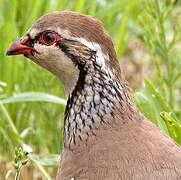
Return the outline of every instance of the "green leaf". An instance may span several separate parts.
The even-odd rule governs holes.
[[[57,168],[59,164],[59,155],[57,154],[51,154],[49,155],[45,158],[41,159],[37,156],[32,154],[30,154],[28,155],[30,159],[34,162],[43,166],[49,167],[53,167]]]
[[[165,101],[162,97],[159,91],[156,90],[156,86],[155,88],[154,85],[150,82],[152,81],[145,80],[145,83],[147,94],[149,94],[150,97],[152,97],[152,99],[157,107],[158,108],[162,111],[166,111],[170,112],[171,110],[168,106]]]
[[[0,103],[4,104],[9,103],[26,102],[34,102],[39,101],[44,102],[48,102],[60,104],[66,105],[66,100],[63,99],[56,96],[45,93],[37,92],[24,92],[26,93],[21,93],[10,97],[6,99],[0,100]]]
[[[158,43],[160,42],[154,42],[155,49],[158,54],[164,59],[167,57],[164,50],[160,44]]]
[[[21,132],[20,136],[21,138],[25,138],[29,133],[32,129],[33,128],[29,127],[25,129]]]
[[[171,113],[165,112],[161,112],[160,115],[161,117],[165,122],[167,126],[169,134],[170,137],[174,139],[177,143],[181,145],[181,124],[177,121],[171,116]]]
[[[142,113],[145,117],[151,121],[166,133],[168,133],[167,127],[166,127],[164,122],[163,121],[160,117],[160,112],[157,107],[152,100],[152,99],[149,98],[149,96],[147,96],[143,93],[137,92],[139,93],[135,93],[132,97],[133,97],[133,100],[137,107]]]
[[[133,100],[138,108],[145,116],[146,117],[150,120],[155,124],[158,126],[158,114],[156,109],[155,108],[154,103],[153,105],[152,101],[148,100],[150,99],[142,93],[140,92],[138,92],[133,95]],[[152,109],[152,111],[149,110]]]

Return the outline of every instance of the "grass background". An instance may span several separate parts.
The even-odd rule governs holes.
[[[4,179],[7,172],[13,168],[11,164],[15,153],[15,147],[19,147],[24,143],[29,145],[33,150],[33,154],[29,156],[30,162],[26,168],[22,171],[24,179],[54,179],[58,161],[58,155],[61,149],[63,128],[63,115],[65,107],[63,99],[65,99],[64,91],[59,81],[50,73],[36,65],[22,56],[5,57],[5,52],[12,41],[22,36],[31,26],[37,18],[46,13],[58,10],[71,10],[81,12],[95,17],[99,19],[103,22],[105,28],[109,33],[113,40],[125,79],[132,88],[131,92],[133,100],[141,112],[150,120],[158,126],[180,144],[181,144],[181,69],[181,25],[180,21],[181,17],[181,2],[177,0],[73,0],[0,0],[0,107],[0,179]],[[13,180],[15,172],[13,169],[8,178]]]

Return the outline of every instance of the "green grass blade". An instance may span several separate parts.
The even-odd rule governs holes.
[[[41,159],[37,156],[33,154],[30,154],[29,156],[32,161],[37,162],[35,163],[46,167],[51,167],[58,168],[60,155],[56,154],[50,154],[45,158],[41,158]]]
[[[6,104],[9,103],[26,102],[33,102],[37,101],[46,102],[56,103],[59,104],[66,105],[66,100],[63,99],[56,96],[45,93],[37,92],[24,92],[26,93],[21,93],[10,97],[6,99],[1,100],[0,103]]]

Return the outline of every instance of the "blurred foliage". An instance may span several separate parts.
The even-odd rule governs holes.
[[[144,57],[140,57],[140,61],[145,61],[145,56],[149,57],[149,62],[153,68],[147,72],[145,81],[138,85],[132,96],[135,103],[141,112],[150,120],[167,133],[180,144],[181,140],[180,130],[181,112],[181,50],[180,52],[181,44],[181,29],[180,18],[181,4],[179,0],[90,0],[77,0],[73,1],[69,0],[0,0],[0,32],[1,36],[0,47],[0,144],[0,154],[7,162],[12,160],[15,147],[19,144],[25,143],[31,146],[34,152],[46,158],[40,160],[36,155],[31,155],[30,158],[44,175],[48,179],[49,177],[41,166],[46,166],[57,167],[57,155],[53,155],[59,153],[62,142],[64,104],[65,94],[59,80],[50,73],[21,56],[6,57],[5,54],[9,44],[14,40],[22,36],[31,26],[37,18],[46,13],[58,10],[69,10],[78,11],[95,17],[101,20],[105,28],[109,33],[113,39],[117,53],[121,63],[124,55],[129,53],[128,43],[133,43],[136,38],[143,46]],[[2,169],[0,163],[0,174],[3,174]]]

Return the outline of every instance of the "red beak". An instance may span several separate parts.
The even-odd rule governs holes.
[[[23,39],[16,40],[10,45],[6,54],[7,55],[21,55],[19,54],[29,55],[33,52],[31,51],[35,49],[31,47],[30,47],[27,45],[26,44],[30,38],[29,39],[29,35],[28,37],[27,35],[22,38]]]

